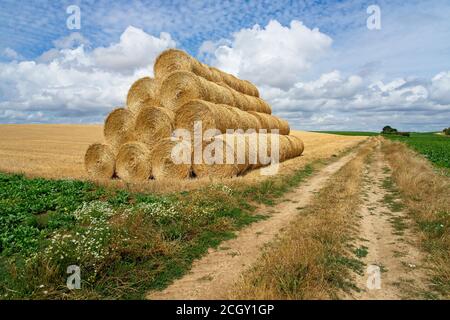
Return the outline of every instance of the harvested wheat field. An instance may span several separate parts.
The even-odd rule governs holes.
[[[99,125],[0,125],[0,132],[0,171],[5,172],[23,173],[28,176],[57,179],[62,178],[87,179],[87,174],[84,167],[84,153],[90,144],[103,141],[103,126]],[[280,163],[280,173],[293,169],[297,169],[315,160],[327,158],[357,144],[367,137],[342,136],[301,131],[293,131],[292,134],[301,138],[305,145],[305,150],[302,156]],[[236,180],[243,179],[256,178],[260,177],[259,170],[254,170],[242,177],[235,178]],[[165,181],[150,181],[143,183],[150,185],[166,185]]]

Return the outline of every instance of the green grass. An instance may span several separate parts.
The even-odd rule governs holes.
[[[202,256],[212,247],[217,247],[222,241],[235,237],[233,232],[253,222],[266,218],[253,212],[255,203],[272,204],[285,193],[300,183],[313,172],[312,166],[307,166],[291,175],[270,178],[261,184],[232,189],[224,185],[213,185],[197,190],[166,195],[142,194],[100,187],[88,182],[62,180],[28,179],[21,175],[0,174],[0,299],[24,298],[39,299],[79,298],[142,299],[148,290],[164,288],[172,281],[186,273],[194,260]],[[81,268],[82,290],[69,291],[65,286],[67,275],[66,270],[69,265],[77,265]]]
[[[364,246],[360,246],[362,247],[356,248],[354,252],[357,257],[361,259],[362,258],[366,257],[368,253],[368,247]]]
[[[334,134],[338,135],[353,136],[376,136],[380,134],[376,132],[354,131],[315,131],[313,132],[323,133]]]
[[[384,135],[385,137],[395,141],[400,141],[406,143],[410,147],[416,151],[422,154],[430,161],[439,167],[446,168],[450,169],[450,138],[445,136],[434,134],[436,133],[411,133],[411,137],[404,137],[393,135]]]

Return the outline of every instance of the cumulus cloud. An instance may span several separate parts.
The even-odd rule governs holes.
[[[2,51],[1,56],[9,60],[15,60],[22,59],[22,56],[16,52],[16,51],[8,47]]]
[[[118,43],[114,43],[106,47],[98,47],[87,53],[85,49],[90,42],[78,33],[74,33],[68,36],[53,42],[55,47],[41,55],[38,59],[39,62],[48,63],[54,61],[64,64],[100,69],[105,71],[118,72],[124,74],[131,74],[138,69],[151,66],[157,55],[162,51],[168,48],[175,47],[176,44],[169,34],[162,32],[159,38],[148,34],[142,30],[131,26],[129,26],[122,34]]]
[[[101,121],[105,114],[114,107],[124,105],[126,93],[130,85],[139,77],[153,75],[152,65],[157,55],[162,51],[170,47],[174,47],[175,43],[168,34],[161,34],[159,38],[148,34],[141,30],[133,27],[128,27],[122,34],[118,43],[114,43],[107,47],[96,48],[91,51],[85,47],[89,44],[79,33],[54,42],[55,47],[44,54],[35,61],[16,61],[0,64],[0,121],[5,122],[88,122]]]
[[[151,65],[158,54],[165,49],[176,46],[175,41],[171,38],[170,34],[162,32],[159,38],[155,37],[144,32],[143,30],[132,27],[128,27],[120,38],[120,42],[105,48],[101,47],[94,50],[92,54],[94,64],[99,67],[105,69],[124,73]]]
[[[353,75],[346,78],[343,78],[340,72],[336,70],[335,71],[321,75],[318,80],[302,83],[304,82],[295,83],[293,87],[290,91],[293,97],[310,98],[323,98],[334,99],[347,98],[352,96],[358,92],[362,85],[363,79],[359,76]]]
[[[236,75],[242,78],[250,80],[261,86],[268,86],[286,89],[294,82],[299,79],[302,73],[310,68],[313,62],[320,58],[330,47],[332,43],[332,39],[317,29],[310,29],[301,22],[294,20],[287,26],[282,26],[278,21],[272,20],[263,28],[257,25],[250,29],[243,29],[233,34],[232,39],[228,41],[222,39],[218,43],[206,42],[201,46],[199,53],[203,55],[210,53],[213,64],[220,68]]]
[[[238,31],[229,38],[216,41],[205,41],[198,51],[198,57],[218,67],[257,84],[263,97],[272,105],[274,113],[289,120],[293,128],[308,130],[332,129],[378,130],[388,123],[402,130],[440,130],[449,125],[450,113],[450,71],[444,71],[430,77],[412,77],[408,75],[387,79],[383,76],[367,77],[362,73],[340,70],[339,65],[319,73],[316,68],[321,56],[327,57],[332,41],[330,37],[315,29],[310,29],[296,20],[285,26],[276,21],[271,21],[264,27],[256,26]],[[53,42],[54,47],[43,54],[34,61],[23,61],[17,52],[3,51],[3,56],[9,55],[8,63],[0,63],[0,123],[35,122],[101,122],[108,111],[117,106],[123,105],[129,86],[139,77],[151,75],[153,62],[160,52],[177,44],[167,32],[156,36],[130,26],[122,34],[116,42],[104,47],[94,47],[81,33],[74,33]]]
[[[433,77],[432,82],[430,89],[430,98],[437,103],[445,105],[450,105],[450,71],[446,72],[442,72]]]
[[[437,75],[430,80],[423,80],[400,78],[385,82],[381,81],[368,82],[358,76],[352,75],[344,78],[337,70],[333,72],[321,75],[317,80],[294,83],[290,89],[285,91],[271,88],[267,88],[264,94],[274,108],[275,113],[289,119],[294,127],[301,129],[338,129],[377,130],[384,124],[395,124],[406,130],[417,130],[426,126],[431,130],[438,130],[447,123],[450,115],[450,103],[444,103],[446,98],[445,94],[450,89],[450,85],[446,83],[444,73]],[[442,93],[439,97],[440,103],[436,103],[436,98]],[[432,91],[436,97],[432,99]]]
[[[447,120],[450,113],[450,72],[442,72],[430,79],[421,79],[407,76],[386,80],[382,75],[375,79],[368,77],[363,73],[343,73],[338,69],[319,74],[314,69],[322,57],[327,58],[333,39],[316,29],[311,29],[295,20],[285,27],[276,21],[271,21],[263,28],[256,24],[253,28],[239,30],[229,39],[222,39],[216,42],[205,41],[199,49],[199,56],[219,67],[242,78],[250,79],[259,86],[262,97],[268,100],[272,106],[275,114],[287,118],[294,128],[311,130],[326,129],[339,129],[378,130],[387,123],[401,126],[406,130],[417,130],[431,125],[438,130]]]

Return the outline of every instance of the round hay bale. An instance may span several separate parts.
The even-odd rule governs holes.
[[[157,58],[154,65],[154,74],[156,78],[161,79],[165,78],[172,73],[178,71],[192,71],[193,67],[193,58],[183,51],[176,49],[168,49],[160,54]]]
[[[89,146],[87,150],[84,158],[84,162],[85,168],[88,174],[91,178],[98,179],[110,179],[114,176],[115,170],[115,158],[114,154],[112,150],[109,146],[104,144],[97,143]]]
[[[189,130],[193,135],[194,129],[194,123],[201,120],[202,126],[202,134],[207,130],[214,129],[218,130],[222,134],[227,133],[227,129],[234,130],[241,129],[244,131],[251,129],[258,131],[261,127],[260,123],[257,118],[250,114],[234,107],[220,104],[216,104],[196,99],[198,100],[193,100],[180,107],[175,114],[175,128]]]
[[[219,104],[225,104],[246,110],[261,110],[260,104],[262,100],[258,98],[242,94],[227,86],[222,86],[198,76],[191,72],[185,71],[178,71],[171,74],[165,78],[161,85],[160,92],[160,101],[163,106],[174,111],[182,105],[194,99],[199,99]]]
[[[258,119],[261,126],[261,129],[265,129],[269,131],[271,128],[272,123],[268,115],[260,113],[253,111],[249,111],[250,115],[251,114]]]
[[[262,113],[271,114],[272,112],[270,105],[267,102],[260,98],[255,98],[257,97],[251,99],[255,101],[253,103],[255,106],[255,111]]]
[[[260,140],[258,140],[258,148],[264,147],[259,144],[264,141],[266,144],[265,148],[267,156],[271,158],[271,162],[273,161],[272,156],[272,149],[274,149],[273,142],[278,138],[279,150],[278,150],[279,154],[278,158],[279,162],[282,162],[289,158],[291,154],[291,145],[289,141],[286,136],[281,135],[273,133],[268,134],[258,134]],[[254,168],[257,168],[267,164],[259,164]]]
[[[250,82],[246,80],[241,80],[236,77],[233,75],[225,73],[223,73],[222,76],[222,81],[224,82],[230,87],[237,91],[247,95],[255,97],[259,97],[259,92],[257,88]]]
[[[292,139],[291,136],[287,135],[286,138],[288,139],[290,146],[289,156],[288,158],[290,159],[296,157],[297,142]]]
[[[201,120],[202,126],[202,133],[210,129],[216,129],[223,133],[230,127],[231,123],[230,118],[231,118],[230,113],[226,106],[214,104],[209,102],[197,99],[189,102],[180,107],[175,114],[175,128],[185,129],[193,133],[194,129],[194,123]]]
[[[228,111],[227,116],[228,114],[229,120],[228,118],[229,124],[228,123],[229,127],[228,129],[235,129],[233,130],[239,129],[243,129],[242,126],[241,116],[240,115],[243,111],[237,108],[236,107],[223,105]]]
[[[247,130],[253,130],[256,132],[258,132],[261,128],[261,124],[258,118],[251,114],[250,113],[246,113],[246,117],[248,118],[249,128],[248,126]]]
[[[224,86],[222,86],[213,82],[204,81],[203,84],[207,91],[208,91],[208,95],[209,97],[208,101],[213,102],[219,104],[224,104],[232,106],[236,106],[236,103],[235,98],[233,92],[234,90],[228,87]]]
[[[208,148],[210,148],[212,159],[210,160],[218,160],[218,162],[208,163],[204,160],[204,156],[201,164],[193,164],[192,169],[196,177],[201,178],[207,177],[224,178],[231,178],[237,176],[240,170],[240,169],[234,160],[233,163],[229,164],[226,163],[226,156],[227,148],[231,148],[228,150],[233,150],[231,145],[230,145],[223,139],[217,139],[217,136],[215,140],[205,146],[203,155],[208,152]],[[216,156],[220,159],[215,159],[216,155],[216,151],[221,152],[222,153]],[[216,147],[221,148],[221,151],[218,151]]]
[[[259,92],[256,86],[251,83],[250,81],[246,80],[242,80],[245,84],[244,83],[245,91],[247,91],[243,93],[245,93],[252,96],[259,97]]]
[[[290,140],[292,148],[292,154],[291,158],[297,157],[301,155],[303,153],[304,149],[304,145],[303,141],[299,138],[295,136],[291,135],[289,135],[286,137]]]
[[[222,74],[224,74],[218,69],[214,67],[210,67],[211,77],[211,81],[215,82],[221,85],[227,85],[223,82],[223,78]]]
[[[190,177],[191,173],[192,153],[192,149],[188,142],[184,141],[183,142],[173,141],[170,139],[164,139],[155,145],[152,151],[152,175],[156,180],[168,178],[181,179],[186,179]],[[174,156],[184,159],[188,158],[188,163],[177,163],[173,161],[172,155],[172,151],[174,152]]]
[[[145,77],[140,79],[133,83],[128,92],[127,96],[126,105],[128,109],[134,113],[138,113],[142,103],[146,102],[148,104],[159,105],[159,94],[160,82],[157,80],[149,77]]]
[[[105,121],[104,128],[104,134],[105,140],[112,148],[114,153],[117,154],[120,146],[130,141],[134,140],[134,123],[135,119],[134,115],[130,110],[122,108],[117,108],[110,113],[107,117]]]
[[[240,93],[234,90],[230,91],[232,92],[234,100],[235,106],[236,107],[244,111],[254,111],[257,109],[256,105],[251,103],[251,98],[249,99],[247,95],[243,94]]]
[[[257,169],[269,165],[273,160],[271,151],[274,147],[272,143],[274,139],[278,139],[279,147],[279,152],[278,159],[280,163],[293,157],[294,157],[291,140],[289,136],[284,136],[276,134],[260,134],[253,133],[249,134],[226,134],[215,137],[215,140],[224,140],[229,146],[234,144],[233,155],[238,171],[238,176],[250,170]],[[244,163],[238,161],[240,152],[240,157],[242,157],[242,152],[244,152]],[[208,170],[202,166],[201,170]],[[218,169],[208,169],[212,171]],[[261,156],[266,157],[264,160]],[[194,166],[194,173],[196,166]],[[240,150],[239,148],[244,148]]]
[[[280,132],[280,134],[285,135],[289,135],[290,131],[290,128],[289,123],[285,120],[277,117],[273,117],[278,121],[279,125],[278,125]]]
[[[193,73],[210,81],[217,82],[224,82],[233,89],[248,95],[259,97],[258,89],[250,82],[246,80],[241,80],[216,68],[210,67],[200,62],[185,52],[177,49],[170,49],[161,53],[156,60],[154,66],[154,73],[156,78],[161,79],[165,78],[170,74],[177,71],[188,71]]]
[[[179,71],[171,74],[162,82],[160,95],[160,99],[163,106],[174,111],[181,106],[190,101],[196,99],[200,99],[210,101],[209,92],[204,85],[205,80],[190,72],[183,71]]]
[[[125,181],[129,183],[134,182],[141,182],[150,179],[152,173],[151,160],[151,154],[149,148],[145,144],[137,142],[131,142],[125,144],[121,147],[117,156],[116,169],[118,177]]]
[[[269,133],[274,129],[278,129],[281,135],[283,130],[284,129],[280,128],[281,123],[277,117],[275,116],[263,113],[255,112],[248,112],[251,114],[256,117],[259,121],[261,125],[261,129],[266,129],[268,134]]]
[[[255,123],[253,118],[249,117],[249,113],[246,112],[239,109],[235,107],[229,107],[229,110],[231,114],[231,118],[233,119],[234,127],[228,129],[232,129],[236,130],[241,129],[245,131],[255,126]]]
[[[258,157],[257,162],[256,164],[251,164],[251,169],[256,169],[270,164],[272,160],[270,157],[271,157],[271,151],[272,147],[271,134],[259,133],[257,134],[256,135],[256,141],[255,139],[251,140],[250,146],[251,150],[256,150]],[[269,157],[267,158],[269,159],[264,159],[264,164],[261,158],[261,156]],[[269,160],[269,163],[266,163],[267,160]]]
[[[229,155],[225,154],[224,163],[227,159],[227,156],[233,159],[234,163],[238,169],[238,175],[242,174],[251,168],[252,164],[250,162],[251,157],[255,157],[255,160],[257,160],[257,146],[254,142],[250,137],[254,136],[256,134],[238,134],[235,133],[231,134],[225,134],[215,137],[215,140],[219,140],[223,141],[224,148],[233,146],[233,148],[228,150],[223,151],[229,153]]]
[[[174,112],[169,109],[160,107],[154,107],[148,106],[140,111],[137,116],[135,123],[135,135],[137,140],[148,145],[150,150],[154,144],[162,139],[171,137],[174,127],[175,116]]]
[[[212,81],[213,77],[212,73],[209,67],[209,66],[206,65],[200,62],[194,58],[192,58],[192,67],[191,71],[198,76],[199,76],[207,80]]]
[[[291,156],[291,144],[287,136],[283,135],[279,135],[279,161],[282,162],[290,158]]]

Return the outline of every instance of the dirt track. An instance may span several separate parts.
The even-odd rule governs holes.
[[[390,169],[380,150],[380,140],[376,140],[376,146],[370,153],[369,161],[364,164],[363,176],[363,188],[360,195],[361,203],[359,211],[354,215],[355,223],[359,224],[359,235],[354,246],[363,252],[360,258],[366,267],[366,274],[355,274],[355,284],[360,289],[349,293],[342,293],[341,299],[371,300],[382,299],[410,299],[419,298],[427,289],[422,253],[418,250],[418,237],[414,232],[413,225],[402,210],[401,202],[390,179]],[[279,234],[297,217],[299,208],[307,207],[314,198],[315,193],[326,186],[331,177],[354,157],[355,152],[341,158],[318,172],[306,182],[284,197],[284,201],[271,208],[261,208],[259,213],[266,214],[271,218],[251,225],[238,233],[236,238],[225,242],[217,249],[212,250],[200,260],[195,261],[189,273],[169,286],[165,290],[151,292],[147,295],[147,299],[226,299],[231,297],[236,284],[244,272],[254,265],[263,252],[264,247],[274,241]],[[380,280],[378,288],[376,283],[367,280],[373,279],[373,268],[377,268]]]
[[[316,192],[324,186],[329,178],[349,161],[355,154],[350,154],[327,166],[295,190],[284,197],[285,200],[269,210],[265,209],[264,213],[272,216],[266,220],[255,223],[238,233],[236,238],[222,243],[218,250],[210,250],[209,254],[194,263],[190,272],[161,292],[151,292],[146,298],[151,299],[226,299],[230,290],[239,277],[241,273],[255,262],[261,254],[261,249],[267,244],[274,239],[276,235],[296,217],[299,206],[306,206]]]
[[[426,291],[425,278],[422,262],[423,258],[421,253],[418,249],[418,238],[412,231],[411,222],[402,210],[401,202],[393,189],[389,187],[390,169],[380,150],[380,144],[378,143],[370,162],[366,164],[363,191],[364,196],[361,208],[360,235],[361,240],[358,245],[367,251],[367,256],[363,257],[363,262],[372,269],[366,269],[366,273],[357,277],[357,286],[362,290],[351,297],[360,300],[397,299],[406,299],[417,298],[420,293]],[[374,274],[375,269],[379,270],[380,279],[379,288],[371,285],[367,286],[367,282]]]

